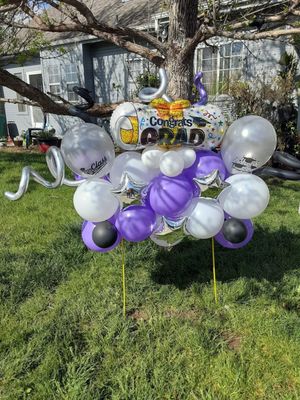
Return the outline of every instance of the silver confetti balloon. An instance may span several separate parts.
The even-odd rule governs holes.
[[[222,157],[227,169],[231,174],[244,173],[250,173],[265,164],[271,157],[276,148],[277,140],[275,129],[269,121],[259,116],[249,115],[236,120],[228,129],[222,143],[221,151]]]

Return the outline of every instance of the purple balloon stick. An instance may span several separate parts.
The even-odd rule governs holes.
[[[197,106],[206,105],[208,101],[208,96],[204,86],[202,82],[203,74],[201,71],[197,73],[194,78],[194,83],[199,93],[199,97],[200,97],[199,101],[193,104],[194,105],[199,105]]]

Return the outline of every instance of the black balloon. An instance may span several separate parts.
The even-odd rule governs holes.
[[[104,222],[97,223],[94,228],[92,234],[92,238],[94,242],[98,247],[103,248],[107,248],[113,246],[116,241],[118,237],[118,232],[114,225],[112,224],[108,221],[102,221]]]
[[[243,242],[246,239],[247,235],[247,229],[243,222],[241,220],[234,218],[230,218],[224,222],[222,229],[222,232],[226,240],[230,242],[235,244]]]

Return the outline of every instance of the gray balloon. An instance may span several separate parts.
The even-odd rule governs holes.
[[[259,116],[249,115],[236,120],[228,129],[224,138],[221,149],[221,154],[227,169],[231,174],[244,173],[242,172],[250,173],[265,164],[271,157],[276,148],[277,138],[275,130],[272,124],[267,120]]]
[[[62,141],[61,149],[65,163],[72,171],[81,176],[86,178],[99,177],[105,176],[110,170],[115,157],[114,145],[111,139],[105,129],[90,123],[86,123],[77,125],[69,129],[65,134]]]

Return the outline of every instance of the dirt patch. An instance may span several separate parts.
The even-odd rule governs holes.
[[[231,332],[223,332],[221,336],[222,338],[226,343],[229,349],[229,350],[236,351],[236,352],[240,350],[241,347],[242,337]]]

